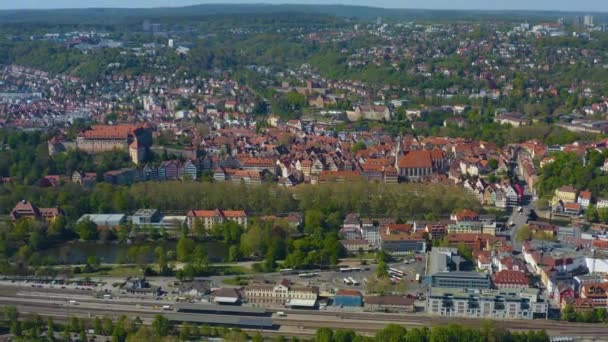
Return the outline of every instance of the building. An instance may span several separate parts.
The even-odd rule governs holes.
[[[214,225],[220,225],[227,221],[232,221],[237,223],[247,229],[248,215],[244,210],[225,210],[215,209],[213,210],[192,210],[187,213],[187,224],[192,230],[196,222],[200,222],[206,230],[211,230]]]
[[[138,164],[145,160],[152,144],[152,132],[150,128],[130,125],[118,125],[114,126],[108,125],[95,125],[81,131],[76,138],[76,148],[89,153],[109,152],[115,150],[122,150],[128,152],[134,164]],[[51,155],[63,151],[67,150],[65,139],[57,139],[51,138],[48,143]]]
[[[87,219],[94,223],[98,228],[115,228],[120,226],[126,223],[126,215],[122,214],[85,214],[76,222],[80,222]]]
[[[526,289],[514,291],[504,290],[478,290],[447,288],[434,288],[430,289],[426,302],[426,312],[431,315],[455,317],[485,318],[494,319],[532,319],[536,315],[541,315],[545,318],[548,308],[547,303],[540,298],[539,293],[537,289]]]
[[[472,271],[448,271],[444,272],[439,272],[432,274],[428,277],[431,287],[448,288],[482,289],[487,289],[491,288],[491,281],[489,275],[485,273],[480,273]]]
[[[245,288],[245,296],[250,304],[262,306],[270,306],[281,307],[285,306],[296,307],[315,307],[319,292],[318,288],[314,287],[295,286],[287,279],[283,279],[275,284],[263,283],[251,285]]]
[[[21,219],[25,219],[52,221],[59,217],[63,215],[62,211],[59,207],[49,208],[39,208],[34,206],[30,201],[23,200],[16,204],[9,214],[10,219],[15,221]]]
[[[593,27],[594,25],[594,16],[592,15],[585,15],[584,18],[584,25],[587,27]]]
[[[415,297],[406,296],[387,295],[383,296],[366,296],[364,299],[364,311],[379,312],[406,313],[411,313],[415,312]]]
[[[361,251],[368,251],[372,249],[368,241],[363,239],[351,239],[347,240],[342,240],[340,241],[344,248],[349,252],[355,254],[360,252]]]
[[[403,226],[409,226],[409,231],[398,229],[389,225],[380,228],[380,248],[387,253],[395,255],[402,255],[414,252],[426,252],[426,241],[421,234],[413,232],[413,226],[408,224]]]
[[[191,298],[199,298],[210,293],[211,289],[211,282],[204,280],[196,280],[192,281],[183,282],[178,285],[174,291],[177,294],[182,297]]]
[[[511,288],[515,289],[528,288],[529,286],[529,280],[525,273],[519,271],[511,270],[504,270],[497,272],[492,275],[492,281],[495,287],[499,289]]]
[[[430,151],[409,151],[397,159],[397,163],[396,167],[399,173],[399,176],[404,179],[410,181],[418,181],[424,177],[430,176],[433,172],[433,165]]]
[[[563,186],[555,190],[555,192],[554,196],[552,200],[552,205],[554,206],[558,204],[559,202],[568,203],[576,203],[577,201],[577,193],[575,189],[573,187],[569,186]]]
[[[72,182],[86,187],[92,187],[96,184],[97,180],[97,174],[93,172],[85,173],[87,172],[74,171],[72,175]]]
[[[158,224],[162,220],[162,216],[157,209],[138,209],[131,217],[131,221],[134,225],[138,226],[142,226]]]
[[[577,203],[580,204],[583,209],[587,209],[591,203],[592,195],[593,194],[589,191],[581,191],[579,194]]]
[[[359,307],[363,306],[363,297],[360,291],[352,290],[341,289],[336,292],[333,301],[333,305],[341,307]]]

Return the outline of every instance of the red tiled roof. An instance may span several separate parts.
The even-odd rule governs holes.
[[[527,286],[529,283],[527,276],[523,272],[511,270],[503,270],[495,273],[492,277],[493,282],[496,284],[510,284],[523,285]]]
[[[337,297],[338,296],[362,296],[361,292],[360,291],[344,289],[341,289],[336,292]]]
[[[432,162],[431,153],[428,151],[408,151],[407,154],[399,158],[398,166],[401,168],[432,168]]]

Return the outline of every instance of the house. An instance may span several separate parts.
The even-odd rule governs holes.
[[[154,297],[161,295],[161,287],[152,285],[144,278],[130,278],[123,284],[121,288],[128,293],[139,295],[155,296]]]
[[[92,187],[96,184],[97,180],[97,174],[93,172],[88,172],[74,171],[72,175],[72,182],[86,187]]]
[[[60,185],[60,176],[56,175],[46,175],[41,178],[36,184],[40,187],[56,187]]]
[[[179,162],[174,160],[169,160],[171,161],[165,161],[161,163],[161,167],[163,171],[163,177],[161,177],[161,172],[159,167],[159,179],[162,180],[177,180],[179,176]]]
[[[232,288],[220,288],[211,292],[210,296],[212,297],[212,301],[217,304],[228,305],[241,305],[241,295],[238,289]]]
[[[10,219],[15,221],[21,219],[29,219],[41,221],[43,220],[48,221],[53,221],[60,216],[64,215],[62,211],[59,207],[51,208],[39,208],[35,206],[30,202],[25,200],[22,200],[16,204],[9,214]]]
[[[503,270],[498,272],[497,272],[492,275],[492,281],[495,287],[499,289],[510,288],[516,288],[514,289],[523,288],[529,288],[529,280],[525,273],[519,271],[509,270]]]
[[[552,200],[552,204],[553,206],[557,205],[560,201],[564,203],[576,203],[577,201],[577,193],[575,189],[573,187],[569,186],[563,186],[555,190],[555,193]]]
[[[594,307],[601,307],[606,308],[608,305],[608,282],[603,282],[599,283],[586,283],[581,285],[580,292],[580,298],[589,299],[593,302]]]
[[[378,121],[391,121],[391,112],[389,108],[385,106],[381,105],[360,105],[355,107],[354,113],[350,112],[347,115],[350,121],[356,121],[361,119],[365,120]]]
[[[183,297],[194,298],[199,298],[210,293],[211,289],[211,285],[209,281],[201,280],[194,280],[180,283],[176,288],[175,293]]]
[[[388,226],[380,228],[380,248],[384,251],[390,254],[399,255],[407,254],[413,252],[426,252],[426,241],[422,235],[422,234],[413,232],[413,226],[409,225],[405,225],[410,227],[409,231],[395,227],[392,228]]]
[[[363,297],[360,291],[353,290],[341,289],[336,292],[333,301],[333,305],[341,307],[359,307],[363,306]]]
[[[358,253],[362,251],[368,251],[372,249],[368,241],[363,239],[349,239],[345,240],[340,240],[341,243],[345,249],[349,252],[354,254]]]
[[[366,296],[364,299],[364,311],[379,312],[404,313],[411,313],[415,312],[415,298],[411,296],[406,296],[387,295],[383,296]]]
[[[591,203],[592,195],[591,191],[581,191],[579,194],[577,203],[580,204],[583,209],[587,209]]]
[[[186,161],[179,164],[178,171],[178,178],[182,180],[196,180],[197,178],[197,168],[191,160],[186,160]]]
[[[127,185],[131,184],[135,182],[135,170],[131,168],[123,168],[123,169],[108,171],[104,173],[103,178],[105,182],[115,185]]]
[[[248,217],[246,212],[242,210],[225,210],[215,209],[213,210],[192,210],[187,213],[187,223],[191,230],[193,229],[196,222],[201,222],[206,230],[211,230],[214,225],[221,225],[227,220],[235,222],[247,229]]]

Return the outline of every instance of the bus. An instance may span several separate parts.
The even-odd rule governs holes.
[[[420,275],[421,274],[417,273],[415,279],[417,282],[420,282]]]
[[[346,278],[343,279],[344,283],[344,284],[348,285],[352,285],[352,281],[351,283],[350,279]]]
[[[314,277],[318,275],[318,273],[301,273],[297,275],[301,278],[310,278]]]
[[[281,269],[280,272],[281,275],[292,275],[297,273],[296,270],[288,268],[286,269]]]
[[[339,271],[344,273],[351,272],[357,272],[361,271],[361,268],[355,267],[343,267],[339,269]]]
[[[392,275],[396,275],[400,277],[402,277],[404,276],[404,272],[395,268],[389,268],[388,271],[388,273]]]
[[[352,285],[357,286],[361,285],[360,284],[357,280],[352,277],[348,277],[349,280],[351,281]]]

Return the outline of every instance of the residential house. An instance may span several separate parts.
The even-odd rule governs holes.
[[[248,217],[246,212],[242,210],[225,210],[215,209],[213,210],[192,210],[187,213],[187,223],[191,230],[195,227],[196,222],[200,222],[206,230],[211,230],[216,225],[220,225],[229,220],[237,223],[247,229]]]
[[[495,287],[499,289],[512,288],[516,289],[525,288],[529,288],[529,280],[525,273],[523,272],[511,270],[503,270],[497,272],[492,275],[492,281]]]

